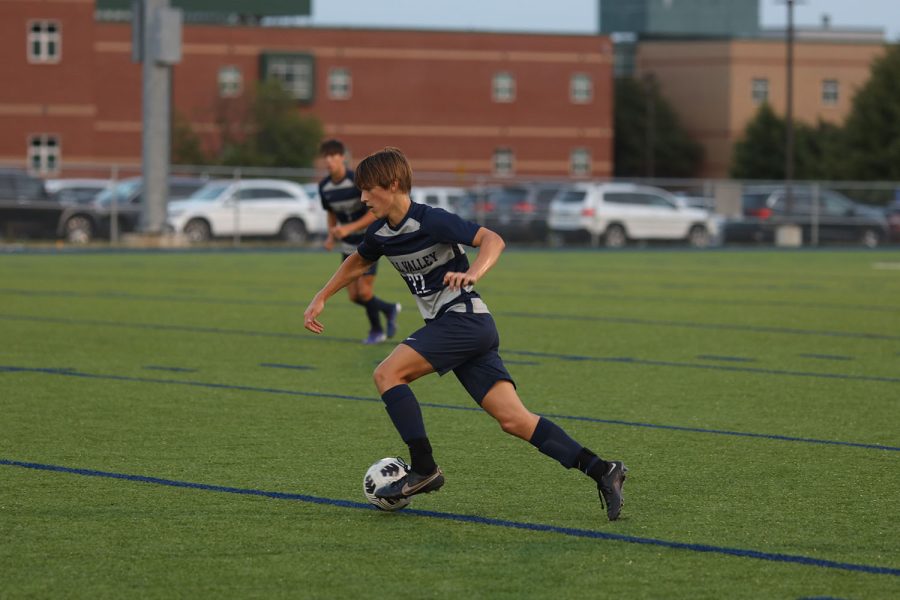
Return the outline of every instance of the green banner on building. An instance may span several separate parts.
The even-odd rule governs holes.
[[[311,12],[311,0],[254,0],[250,3],[246,0],[170,0],[170,6],[183,9],[186,13],[213,13],[266,16],[309,16]],[[96,7],[97,11],[108,10],[132,10],[132,0],[96,0]]]

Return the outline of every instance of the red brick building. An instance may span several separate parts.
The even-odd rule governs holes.
[[[323,122],[326,134],[343,138],[357,158],[388,144],[404,148],[418,170],[471,175],[493,173],[539,176],[591,175],[598,178],[612,174],[612,44],[604,36],[250,26],[184,24],[182,61],[173,70],[173,109],[187,117],[209,145],[218,142],[217,107],[226,99],[245,95],[263,75],[281,77],[298,99],[298,110],[316,115]],[[131,24],[96,19],[94,0],[0,0],[0,75],[7,84],[0,88],[0,163],[25,165],[46,173],[60,172],[73,163],[140,165],[141,142],[141,67],[131,61]]]

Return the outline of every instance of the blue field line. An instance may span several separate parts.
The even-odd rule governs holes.
[[[86,373],[67,369],[21,367],[4,365],[0,365],[0,373],[36,373],[88,379],[109,380],[142,383],[166,384],[283,395],[323,398],[382,403],[382,399],[371,397],[271,388],[182,380],[158,379],[143,377]],[[780,435],[745,432],[638,422],[559,414],[537,413],[549,418],[623,426],[668,430],[684,432],[734,436],[801,443],[833,445],[900,452],[900,447],[876,444],[829,440]],[[421,406],[440,409],[482,412],[480,408],[473,406],[464,406],[425,402],[419,402]]]
[[[629,317],[620,317],[589,315],[577,315],[543,312],[507,311],[493,311],[494,315],[500,317],[611,323],[629,325],[647,325],[655,327],[674,327],[711,330],[726,330],[813,336],[841,337],[884,340],[900,340],[900,336],[876,333],[823,330],[810,330],[786,327],[743,325],[723,323],[705,323],[689,321],[660,320]],[[217,303],[247,305],[271,305],[297,307],[297,303],[289,301],[268,301],[248,299],[220,299],[186,296],[154,295],[135,294],[124,292],[106,292],[99,296],[111,299],[150,300],[202,303]],[[40,292],[9,288],[0,288],[0,293],[13,293],[23,295],[45,295],[68,297],[80,297],[81,293],[73,291],[56,291]]]
[[[802,353],[797,355],[800,357],[818,359],[823,360],[846,361],[851,361],[855,358],[851,356],[841,355],[817,354],[815,353]]]
[[[296,370],[314,370],[315,367],[303,365],[291,365],[276,363],[259,363],[259,366],[271,368],[289,369]]]
[[[793,371],[747,367],[688,363],[639,359],[628,357],[604,357],[505,349],[501,353],[507,355],[519,355],[540,358],[553,358],[570,361],[590,361],[681,368],[719,370],[770,375],[880,382],[885,383],[900,383],[900,377],[853,375],[848,374]],[[136,329],[247,336],[254,337],[267,337],[303,341],[349,343],[359,346],[358,338],[349,338],[315,335],[309,333],[273,332],[180,325],[117,322],[92,319],[74,319],[55,317],[0,314],[0,319],[18,321],[116,327]]]
[[[816,567],[881,575],[900,576],[900,569],[888,567],[841,562],[803,556],[702,544],[672,541],[592,530],[516,521],[472,515],[415,509],[404,509],[397,516],[415,516],[490,526],[564,535],[573,537],[599,539],[660,547],[677,550],[681,550],[804,565]],[[369,510],[378,510],[370,504],[315,496],[190,482],[153,477],[18,461],[0,458],[0,465],[93,477],[98,477],[206,491],[265,497],[270,499],[295,501],[346,508]]]
[[[614,294],[596,292],[598,293],[580,293],[576,296],[620,302],[644,302],[672,304],[677,303],[694,305],[755,306],[847,311],[885,312],[898,313],[900,308],[893,306],[769,300],[755,300],[743,298],[674,298],[669,295],[662,297],[658,295]],[[171,302],[271,306],[298,306],[296,301],[229,298],[188,295],[156,294],[145,294],[111,291],[87,292],[79,290],[39,290],[19,288],[1,287],[0,293],[5,294],[35,297],[46,296],[108,299],[113,300],[160,301]],[[661,285],[662,289],[689,289],[693,291],[706,291],[709,287]],[[493,290],[491,295],[506,295],[502,290]],[[609,290],[609,284],[604,284],[603,289]],[[790,286],[790,291],[798,288]],[[806,287],[800,289],[819,289]]]
[[[732,362],[756,362],[757,359],[753,358],[743,357],[726,356],[716,355],[697,355],[696,358],[703,360],[719,361]]]
[[[648,319],[629,317],[570,315],[555,313],[533,313],[517,311],[493,313],[497,316],[537,319],[566,320],[584,322],[598,322],[631,325],[643,325],[673,327],[709,330],[721,330],[813,336],[838,337],[896,341],[900,340],[900,335],[896,335],[862,332],[823,330],[811,330],[787,327],[729,324],[725,323],[707,323],[697,322]]]
[[[628,357],[602,357],[586,355],[573,355],[549,353],[532,351],[503,350],[503,354],[512,354],[548,358],[555,358],[570,361],[587,361],[667,367],[714,370],[784,376],[849,380],[888,383],[900,383],[900,378],[896,377],[856,375],[800,371],[793,371],[752,367],[743,367],[727,365],[715,365],[643,359]]]
[[[167,366],[151,365],[146,365],[141,368],[149,370],[167,371],[174,372],[179,372],[190,373],[197,372],[197,369],[190,368],[176,367]]]

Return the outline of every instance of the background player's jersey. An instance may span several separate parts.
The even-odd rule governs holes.
[[[327,176],[319,182],[319,193],[323,209],[334,214],[339,224],[351,223],[363,217],[368,210],[361,200],[361,191],[355,186],[354,174],[351,170],[347,169],[345,177],[340,182],[334,182],[331,177]],[[341,250],[343,254],[351,254],[356,250],[356,246],[363,240],[364,232],[360,231],[352,233],[341,240]]]
[[[471,286],[453,291],[443,283],[446,272],[466,272],[470,265],[461,244],[471,245],[480,226],[440,209],[421,204],[411,203],[410,209],[398,227],[392,228],[385,218],[377,220],[367,228],[364,239],[357,250],[364,259],[374,261],[385,255],[405,279],[411,293],[415,296],[419,310],[427,322],[447,312],[465,312],[488,313],[487,307]]]

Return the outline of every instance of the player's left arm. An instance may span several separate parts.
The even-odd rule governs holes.
[[[494,266],[505,247],[505,243],[501,236],[493,231],[481,226],[476,233],[471,245],[480,249],[477,258],[465,273],[455,272],[446,272],[443,283],[452,289],[456,289],[473,285],[479,280]]]

